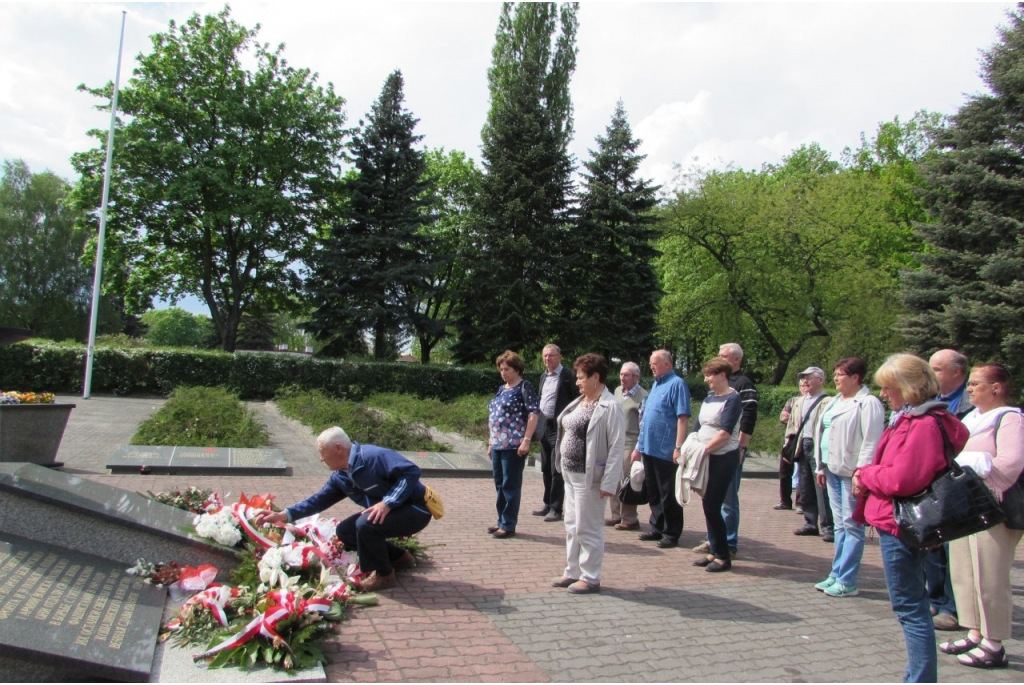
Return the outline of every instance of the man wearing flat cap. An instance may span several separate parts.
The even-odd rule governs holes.
[[[805,524],[793,532],[797,535],[808,536],[822,535],[827,542],[833,539],[833,518],[825,489],[817,485],[815,474],[816,466],[813,445],[814,430],[827,404],[828,395],[824,391],[825,372],[820,368],[812,365],[798,374],[802,388],[806,386],[806,391],[794,403],[791,414],[790,421],[802,426],[798,451],[800,458],[797,465],[800,470],[800,498]]]

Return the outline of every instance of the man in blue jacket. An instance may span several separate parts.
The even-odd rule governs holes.
[[[337,527],[336,534],[347,550],[357,550],[360,569],[365,575],[360,585],[362,590],[373,592],[396,585],[395,568],[408,568],[415,565],[412,555],[387,540],[392,537],[409,536],[422,531],[432,518],[424,502],[425,488],[420,481],[420,468],[393,450],[352,442],[341,427],[334,426],[321,433],[316,442],[321,461],[333,471],[321,491],[279,513],[260,512],[253,519],[258,526],[267,523],[283,524],[322,512],[347,497],[365,509],[345,519]]]

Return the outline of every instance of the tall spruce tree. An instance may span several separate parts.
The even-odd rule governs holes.
[[[924,353],[943,347],[957,347],[974,360],[1001,359],[1020,369],[1024,367],[1024,136],[1024,2],[1008,15],[1010,25],[1000,28],[1000,41],[982,57],[982,76],[991,93],[972,96],[937,137],[938,155],[925,161],[922,168],[928,186],[923,199],[934,221],[918,229],[928,248],[920,257],[923,268],[903,274],[903,299],[913,313],[905,319],[904,334]]]
[[[432,220],[424,153],[414,147],[423,137],[412,132],[418,120],[403,105],[403,77],[398,69],[387,77],[381,93],[351,144],[356,173],[347,176],[343,186],[348,205],[346,215],[334,223],[314,259],[312,277],[306,286],[315,308],[307,328],[323,343],[327,354],[359,352],[361,334],[370,332],[373,358],[380,360],[394,358],[399,341],[423,323],[424,316],[417,309],[425,290],[429,289],[434,259],[431,241],[420,229]]]
[[[579,332],[577,347],[601,352],[609,359],[613,354],[627,360],[643,360],[653,347],[658,303],[662,294],[654,268],[654,261],[659,254],[653,243],[658,234],[654,226],[659,219],[653,214],[658,187],[637,176],[639,167],[645,156],[636,153],[641,141],[633,137],[623,103],[619,100],[605,135],[596,137],[597,150],[590,150],[592,159],[584,163],[585,170],[576,243],[586,262],[584,270],[574,273],[578,286],[565,292],[578,292],[581,296],[575,303],[575,324],[565,328]]]
[[[459,362],[476,362],[490,359],[504,349],[522,350],[539,345],[550,332],[551,294],[571,280],[562,259],[569,222],[573,161],[567,149],[573,133],[572,105],[568,87],[576,62],[577,8],[575,4],[535,3],[504,3],[488,72],[491,106],[482,134],[482,157],[485,174],[474,210],[478,224],[464,247],[472,256],[472,266],[459,297],[455,324],[460,339],[453,349]]]

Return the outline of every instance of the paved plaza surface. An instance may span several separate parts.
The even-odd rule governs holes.
[[[703,539],[704,520],[696,497],[685,509],[685,529],[678,549],[662,550],[638,540],[636,532],[607,530],[601,594],[576,596],[548,585],[565,568],[564,528],[528,513],[540,505],[542,488],[539,471],[528,468],[517,537],[498,541],[484,531],[495,522],[493,482],[484,478],[428,478],[445,499],[446,517],[433,523],[418,537],[430,547],[431,560],[399,576],[399,586],[383,593],[378,607],[356,609],[325,646],[329,682],[512,681],[516,682],[823,681],[901,681],[906,660],[902,633],[888,602],[876,536],[869,534],[860,579],[861,596],[842,599],[826,597],[811,586],[829,573],[833,545],[791,534],[803,517],[771,510],[778,498],[776,479],[746,479],[743,483],[739,555],[731,573],[711,574],[690,564],[698,557],[689,550]],[[291,477],[110,475],[102,465],[117,446],[128,443],[138,423],[164,401],[160,399],[61,396],[58,401],[76,403],[58,457],[67,470],[99,482],[142,493],[192,485],[215,489],[233,500],[240,493],[273,493],[284,507],[319,489],[328,474],[317,458],[310,430],[279,415],[272,404],[253,403],[292,470]],[[1013,574],[1015,592],[1014,639],[1005,643],[1011,668],[985,671],[960,666],[953,657],[939,654],[941,682],[1024,682],[1024,554],[1019,550]],[[325,513],[340,518],[357,510],[347,500]],[[937,632],[938,641],[962,635]]]

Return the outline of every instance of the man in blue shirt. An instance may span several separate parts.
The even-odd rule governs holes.
[[[420,468],[393,450],[352,442],[341,427],[334,426],[321,433],[316,442],[321,461],[333,471],[320,491],[280,513],[261,512],[252,517],[257,526],[266,523],[282,524],[322,512],[347,497],[366,509],[343,520],[337,527],[336,534],[347,550],[354,550],[358,552],[360,570],[365,576],[359,586],[370,593],[396,585],[395,568],[408,568],[415,565],[412,554],[388,541],[392,537],[410,536],[423,530],[432,518],[424,501],[426,489],[420,481]]]
[[[641,541],[657,541],[659,548],[676,547],[683,528],[683,511],[675,496],[675,477],[678,466],[674,461],[685,437],[691,412],[689,390],[685,382],[673,372],[672,356],[667,350],[658,350],[651,354],[650,366],[655,379],[642,408],[639,438],[631,459],[637,461],[642,459],[645,473],[645,483],[651,510],[650,522],[652,529],[639,535]]]

